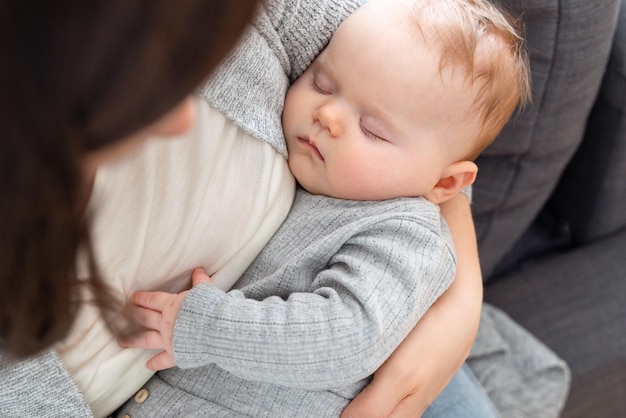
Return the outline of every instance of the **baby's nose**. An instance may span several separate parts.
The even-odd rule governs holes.
[[[332,137],[337,137],[343,134],[343,118],[341,114],[341,110],[339,105],[335,103],[328,103],[318,108],[314,114],[314,120],[327,130]]]

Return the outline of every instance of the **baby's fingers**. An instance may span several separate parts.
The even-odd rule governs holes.
[[[167,352],[163,351],[155,356],[146,363],[147,368],[151,370],[157,371],[167,369],[175,366],[176,364],[174,358]]]
[[[171,297],[171,294],[163,292],[136,292],[131,295],[131,301],[136,305],[149,309],[157,311],[162,311],[164,307]]]
[[[153,310],[141,307],[142,306],[135,306],[129,310],[129,314],[131,319],[137,324],[145,328],[161,331],[162,321],[162,313],[158,311]]]
[[[212,284],[212,282],[211,277],[207,274],[203,268],[199,267],[198,267],[193,270],[192,275],[192,286],[194,287],[202,283],[207,283]]]
[[[161,335],[158,331],[154,331],[150,330],[130,335],[125,335],[118,337],[118,344],[124,348],[139,348],[146,349],[163,350],[165,349]]]

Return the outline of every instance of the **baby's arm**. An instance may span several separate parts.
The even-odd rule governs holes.
[[[376,373],[371,384],[351,402],[341,416],[373,417],[377,416],[410,417],[421,415],[445,386],[467,357],[477,332],[482,302],[482,278],[478,259],[476,237],[468,198],[462,194],[441,205],[443,214],[451,230],[457,254],[457,273],[451,286],[432,306],[402,344]]]
[[[209,285],[198,286],[190,291],[178,316],[174,345],[178,366],[195,367],[211,363],[244,378],[310,389],[326,389],[357,381],[372,374],[401,342],[421,316],[449,284],[454,273],[454,261],[451,250],[441,239],[414,221],[396,220],[381,227],[355,236],[333,257],[331,264],[316,277],[309,292],[292,293],[286,300],[275,296],[259,300],[248,299],[238,290],[225,293]],[[398,239],[392,231],[413,229],[415,240]]]

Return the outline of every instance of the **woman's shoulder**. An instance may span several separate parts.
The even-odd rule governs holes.
[[[338,25],[365,0],[322,0],[314,2],[289,0],[273,0],[259,8],[255,21],[244,34],[236,48],[199,90],[202,96],[231,120],[254,137],[268,143],[285,156],[287,152],[282,132],[281,117],[284,97],[290,82],[296,79],[312,61],[327,43]]]

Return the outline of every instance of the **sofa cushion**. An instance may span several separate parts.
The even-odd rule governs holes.
[[[619,20],[607,69],[603,79],[601,89],[588,121],[586,134],[581,145],[566,170],[550,202],[550,207],[554,213],[568,223],[575,243],[584,243],[615,232],[626,227],[626,6],[622,5]]]
[[[491,276],[497,264],[531,223],[549,197],[566,165],[582,140],[586,120],[595,98],[602,78],[604,65],[608,58],[610,44],[617,14],[619,0],[530,0],[526,1],[506,0],[505,3],[513,13],[521,16],[526,28],[526,36],[531,59],[533,90],[533,103],[522,113],[511,120],[499,137],[478,159],[479,173],[474,192],[473,204],[482,266],[485,279]]]
[[[626,248],[626,231],[623,232],[560,254],[528,261],[505,278],[493,281],[485,288],[485,300],[505,309],[511,317],[546,344],[568,363],[572,374],[570,394],[563,413],[563,418],[603,417],[626,417],[626,334],[623,329],[626,316],[626,306],[623,302],[623,296],[626,292],[624,248]]]

